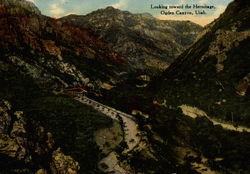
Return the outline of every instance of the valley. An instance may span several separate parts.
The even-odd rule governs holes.
[[[155,174],[250,174],[250,70],[250,1],[235,0],[229,4],[224,13],[207,26],[203,27],[190,21],[161,20],[148,13],[133,13],[108,6],[83,15],[71,14],[57,19],[44,15],[34,3],[24,0],[0,0],[0,174]],[[194,5],[199,10],[215,7]],[[151,5],[151,8],[166,8],[162,5]]]

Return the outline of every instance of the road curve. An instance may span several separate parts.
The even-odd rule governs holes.
[[[120,111],[108,106],[91,99],[85,96],[81,95],[74,95],[74,99],[82,103],[92,107],[96,110],[104,114],[114,120],[115,120],[119,121],[124,131],[124,140],[127,144],[128,148],[124,149],[123,153],[127,154],[128,153],[138,146],[141,140],[141,133],[136,122],[136,120],[133,116]],[[100,168],[103,172],[107,173],[111,172],[115,174],[129,174],[133,173],[128,171],[124,169],[119,165],[119,161],[117,157],[120,156],[115,152],[111,152],[107,157],[103,158],[100,162],[105,164],[109,167],[107,168]]]

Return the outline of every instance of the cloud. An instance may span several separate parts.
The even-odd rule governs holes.
[[[182,0],[179,2],[180,3],[176,5],[180,5],[186,3],[186,0]]]
[[[117,8],[119,9],[124,8],[128,6],[128,0],[118,0],[120,1],[116,3],[111,5],[112,7]]]
[[[35,3],[35,0],[26,0],[33,3]]]
[[[216,10],[213,14],[204,16],[190,15],[185,15],[179,16],[173,15],[175,16],[171,15],[157,15],[156,18],[163,20],[188,20],[198,24],[204,26],[210,23],[220,16],[220,14],[221,14],[225,11],[226,7],[226,6],[219,5],[221,6],[217,6]]]
[[[208,0],[200,0],[199,2],[200,4],[204,4],[208,2]]]
[[[58,18],[56,17],[60,17],[60,14],[61,16],[64,12],[64,10],[62,8],[58,7],[58,4],[54,3],[50,5],[51,9],[50,12],[52,16]]]

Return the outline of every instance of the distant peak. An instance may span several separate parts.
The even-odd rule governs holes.
[[[41,15],[41,13],[39,9],[37,8],[33,2],[25,0],[0,0],[0,5],[2,5],[10,7],[18,7],[29,11],[38,15]]]
[[[111,11],[122,11],[118,9],[113,7],[114,6],[108,6],[102,10]]]
[[[81,15],[74,14],[72,13],[73,14],[69,14],[66,16],[71,17],[77,17]]]
[[[114,9],[112,10],[117,9],[112,6],[108,6],[104,9],[110,10]]]
[[[141,14],[137,14],[143,17],[150,18],[154,18],[152,14],[148,13],[139,13]]]

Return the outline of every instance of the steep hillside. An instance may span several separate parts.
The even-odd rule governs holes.
[[[189,49],[184,52],[164,73],[152,86],[159,86],[156,99],[160,102],[165,99],[169,105],[173,105],[177,106],[183,104],[188,104],[203,109],[213,117],[238,124],[250,126],[249,91],[250,44],[249,46],[250,38],[250,13],[249,2],[245,1],[236,1],[230,4],[225,13],[210,26],[206,34]]]
[[[249,91],[250,44],[250,1],[235,0],[234,2],[230,3],[225,12],[213,23],[209,26],[207,30],[195,44],[181,55],[163,74],[150,85],[148,94],[152,100],[152,104],[147,104],[147,107],[141,106],[143,111],[152,115],[150,122],[152,129],[162,137],[166,142],[164,144],[171,148],[178,165],[183,165],[193,169],[199,173],[249,173],[249,155],[250,144],[249,140],[250,112],[249,104],[250,98]]]
[[[1,165],[0,172],[3,174],[15,173],[24,174],[29,173],[44,174],[49,173],[56,174],[60,173],[71,174],[75,174],[79,173],[79,164],[73,159],[69,156],[64,155],[61,151],[61,149],[56,147],[54,140],[51,133],[45,131],[43,127],[38,124],[30,119],[27,119],[25,115],[22,111],[15,111],[11,103],[5,100],[0,99],[0,164]]]
[[[46,84],[51,87],[65,87],[80,84],[97,88],[101,86],[104,82],[114,84],[120,80],[119,74],[123,71],[126,66],[126,62],[122,61],[116,53],[110,49],[108,45],[104,43],[94,36],[93,32],[87,29],[77,27],[57,21],[51,18],[43,16],[35,6],[32,3],[24,1],[18,1],[13,0],[9,1],[1,1],[0,11],[1,23],[0,33],[1,37],[0,45],[1,57],[1,69],[5,69],[8,65],[17,67],[22,73],[30,76],[41,84]]]
[[[38,132],[32,128],[33,124],[29,122],[24,126],[27,127],[27,134],[22,130],[11,130],[16,117],[11,118],[5,118],[6,114],[1,109],[0,114],[0,120],[8,119],[11,125],[6,132],[0,132],[0,139],[1,147],[0,154],[0,173],[34,173],[38,170],[39,173],[47,172],[39,169],[45,169],[49,172],[54,167],[59,169],[53,169],[55,173],[76,173],[73,168],[59,168],[72,162],[72,158],[79,162],[80,172],[85,174],[93,172],[98,173],[97,164],[101,154],[93,138],[93,134],[96,130],[107,127],[111,125],[110,119],[106,118],[101,114],[88,107],[77,102],[67,96],[61,95],[56,95],[59,91],[72,86],[84,85],[88,92],[98,93],[98,89],[102,88],[103,84],[115,84],[121,80],[120,74],[126,67],[126,62],[121,61],[118,55],[104,43],[97,38],[90,30],[59,22],[54,19],[44,16],[40,12],[32,3],[22,0],[6,0],[0,1],[0,39],[0,98],[11,102],[14,111],[24,111],[24,119],[34,120],[44,127],[45,131],[49,131],[53,134],[56,146],[54,147],[61,147],[61,151],[53,149],[46,153],[42,151],[46,149],[46,136],[44,132]],[[35,143],[39,140],[40,133],[44,141],[44,146],[41,141],[41,147]],[[58,158],[62,159],[66,158],[66,162],[58,160]],[[21,125],[16,125],[15,129],[19,129]],[[10,131],[15,131],[16,135],[12,135]],[[52,165],[53,157],[57,158]],[[36,151],[43,153],[39,156]],[[63,153],[72,157],[68,157],[61,154]],[[30,141],[25,140],[30,137]],[[30,155],[34,159],[29,159]]]
[[[207,27],[195,44],[185,51],[163,74],[152,81],[147,87],[139,88],[134,85],[142,83],[137,79],[131,80],[126,83],[115,88],[105,95],[102,102],[106,102],[119,109],[129,113],[136,113],[136,118],[140,118],[139,121],[140,128],[146,132],[150,142],[154,145],[154,150],[157,154],[158,162],[154,163],[140,157],[140,155],[135,156],[133,163],[137,168],[147,172],[152,170],[156,173],[173,173],[232,174],[241,173],[248,174],[250,171],[249,164],[250,138],[249,82],[250,44],[250,5],[249,1],[236,0],[231,3],[223,14]],[[143,165],[139,165],[136,160],[143,161]],[[125,94],[119,93],[126,90]],[[147,120],[144,115],[148,116]]]
[[[77,173],[80,165],[80,174],[99,174],[111,170],[122,169],[120,173],[167,174],[171,173],[196,174],[250,174],[250,145],[249,74],[250,6],[249,1],[236,0],[228,6],[227,10],[200,35],[196,43],[189,48],[159,77],[151,82],[147,75],[136,76],[127,73],[132,69],[158,68],[155,63],[144,63],[148,61],[160,62],[176,56],[193,41],[200,27],[189,22],[159,21],[146,14],[136,15],[110,8],[99,10],[86,16],[71,16],[58,20],[43,16],[32,3],[21,0],[0,0],[0,118],[0,173],[13,173],[17,174],[32,173],[40,174],[53,173]],[[108,109],[102,108],[102,113],[69,97],[62,89],[82,84],[92,99],[101,101],[109,106],[131,114],[128,119],[119,119],[123,113],[117,111],[116,116],[113,109],[109,114],[118,120],[118,123],[103,115]],[[130,152],[125,147],[135,143],[139,138],[140,142]],[[100,97],[101,88],[112,89]],[[101,109],[99,104],[95,103],[95,107]],[[108,163],[97,163],[103,160]]]
[[[131,67],[138,69],[150,69],[163,70],[186,48],[191,45],[202,28],[198,25],[188,21],[167,21],[159,20],[148,14],[135,14],[125,11],[121,11],[112,7],[109,7],[95,11],[85,16],[77,15],[71,15],[61,18],[60,21],[72,23],[78,26],[89,28],[97,32],[100,38],[116,51],[121,54],[124,60],[129,62]]]

